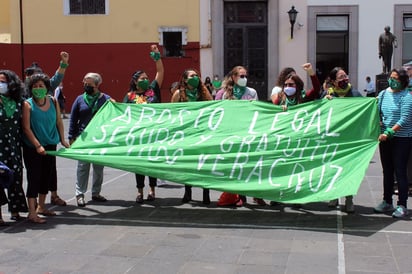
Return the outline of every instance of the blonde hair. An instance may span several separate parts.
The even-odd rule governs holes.
[[[235,99],[234,95],[233,94],[233,87],[235,83],[233,79],[233,77],[238,76],[241,69],[247,70],[245,67],[241,66],[236,66],[232,68],[232,69],[225,77],[223,81],[222,86],[225,91],[225,98],[230,100]]]

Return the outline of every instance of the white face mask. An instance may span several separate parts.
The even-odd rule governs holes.
[[[245,77],[243,78],[239,78],[237,82],[237,85],[241,87],[246,87],[247,83],[247,78]]]
[[[1,81],[0,86],[0,94],[6,94],[8,91],[8,84],[6,83],[2,83]]]
[[[296,92],[296,88],[294,87],[285,87],[284,89],[284,93],[285,92],[287,96],[291,96],[295,94]]]

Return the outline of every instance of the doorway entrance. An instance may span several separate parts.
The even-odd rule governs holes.
[[[248,71],[248,86],[252,87],[258,92],[259,100],[267,101],[267,92],[268,88],[267,83],[268,60],[267,55],[267,1],[245,2],[232,2],[228,1],[224,3],[224,73],[226,74],[234,67],[240,65],[245,67]]]

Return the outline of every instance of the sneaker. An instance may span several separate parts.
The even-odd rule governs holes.
[[[392,204],[388,204],[387,202],[383,200],[379,205],[374,208],[374,212],[380,213],[389,212],[394,210],[394,208]]]
[[[80,207],[85,207],[86,205],[84,198],[82,195],[80,195],[76,197],[77,201],[77,205]]]
[[[401,205],[398,205],[396,209],[392,214],[392,217],[395,218],[402,218],[407,216],[408,215],[408,211],[407,208]]]
[[[98,195],[92,196],[92,200],[98,202],[106,202],[107,200],[105,197],[99,194]]]

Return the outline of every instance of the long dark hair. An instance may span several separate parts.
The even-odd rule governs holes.
[[[344,69],[345,68],[339,67],[334,67],[329,73],[327,78],[326,81],[327,84],[332,86],[335,87],[335,83],[337,75],[337,73],[341,70],[345,71],[346,72]]]
[[[289,79],[293,80],[295,84],[296,88],[296,92],[294,97],[297,99],[297,104],[304,102],[303,92],[304,90],[304,84],[302,80],[298,75],[294,74],[289,74],[285,79],[284,81],[285,81]],[[283,89],[284,89],[284,83],[283,81],[282,85],[282,91],[280,95],[281,97],[281,105],[285,103],[286,101],[286,94]]]
[[[187,69],[183,72],[179,81],[179,91],[180,99],[179,101],[183,102],[187,102],[187,98],[185,90],[189,88],[188,87],[186,80],[188,79],[189,72],[192,71],[196,72],[199,78],[198,95],[198,100],[196,101],[205,101],[214,100],[204,83],[202,82],[200,73],[196,70],[191,68]]]
[[[282,70],[279,75],[276,84],[276,86],[281,87],[283,87],[285,81],[290,74],[296,73],[295,69],[291,67],[287,67],[283,69]]]
[[[18,76],[14,71],[8,70],[0,70],[0,74],[4,75],[6,77],[8,84],[8,91],[11,99],[12,99],[17,102],[21,100],[22,98],[23,90],[23,86],[22,82]]]
[[[132,76],[132,78],[129,84],[129,91],[137,91],[138,89],[136,83],[137,79],[144,73],[146,73],[142,70],[137,70],[139,71],[134,72]]]

